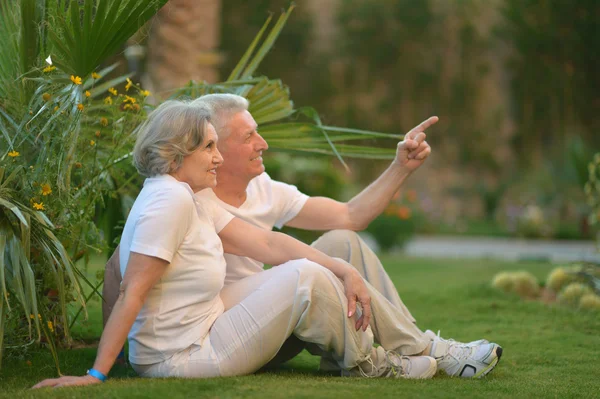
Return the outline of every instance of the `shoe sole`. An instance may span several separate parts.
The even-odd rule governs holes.
[[[496,358],[484,369],[478,373],[473,376],[472,378],[481,378],[485,376],[491,372],[495,367],[499,361],[502,355],[503,351],[502,347],[498,346],[495,350],[496,356]]]

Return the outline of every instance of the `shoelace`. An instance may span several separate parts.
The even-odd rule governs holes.
[[[390,369],[384,376],[382,372],[380,375],[380,369],[376,366],[371,358],[368,359],[367,362],[371,367],[371,374],[366,373],[360,365],[358,367],[361,376],[368,378],[385,377],[392,375],[395,377],[399,375],[401,376],[406,375],[409,371],[410,363],[409,361],[408,366],[405,374],[404,366],[401,364],[402,356],[397,354],[392,351],[385,351],[386,363]],[[400,364],[395,360],[400,359]]]
[[[402,364],[402,356],[395,353],[391,351],[385,351],[386,361],[390,367],[390,371],[385,375],[388,376],[391,374],[395,377],[399,376],[397,375],[403,376],[409,373],[410,362],[407,362],[408,366],[407,365],[407,370],[404,370],[404,366]]]
[[[461,343],[450,338],[449,339],[441,338],[440,334],[441,330],[438,330],[437,336],[438,340],[447,344],[448,346],[447,355],[451,356],[454,359],[458,361],[469,357],[471,350],[469,346],[465,344]]]

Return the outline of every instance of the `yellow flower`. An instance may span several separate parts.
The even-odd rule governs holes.
[[[93,79],[100,79],[101,77],[101,75],[97,74],[99,73],[94,72],[93,71],[91,75]]]
[[[104,117],[100,118],[100,124],[103,126],[107,126],[108,124],[108,119]]]
[[[55,106],[54,109],[55,112],[59,110],[59,107],[57,106]]]
[[[95,131],[95,136],[99,138],[101,134],[100,130],[96,130],[98,131]]]
[[[139,111],[140,110],[140,106],[137,104],[133,104],[133,108],[135,111]]]
[[[150,96],[151,96],[151,92],[147,90],[143,90],[139,92],[141,93],[140,94],[145,97]]]
[[[79,111],[83,111],[84,109],[84,105],[80,103],[78,105],[77,103],[77,108]]]
[[[104,103],[108,105],[112,105],[113,103],[112,97],[108,96],[104,99]]]
[[[34,315],[32,314],[30,314],[30,319],[34,319]]]
[[[45,210],[43,203],[43,202],[38,203],[36,202],[33,203],[33,208],[37,210]]]
[[[109,88],[108,90],[112,95],[116,96],[118,93],[118,91],[113,87]]]
[[[72,76],[70,78],[73,83],[77,85],[81,85],[82,84],[82,80],[81,77],[77,76],[70,75]]]
[[[44,196],[48,195],[52,193],[52,190],[50,185],[46,183],[45,183],[41,185],[42,195]]]
[[[90,146],[95,146],[96,142],[94,140],[90,140]]]
[[[14,150],[10,152],[7,155],[10,157],[17,157],[21,154],[20,153]]]
[[[125,103],[129,101],[132,105],[133,104],[137,101],[135,98],[125,95],[125,100],[124,98],[123,103]]]
[[[85,96],[88,97],[92,96],[91,95],[90,91],[88,90],[85,91]]]
[[[52,65],[47,65],[49,66],[46,66],[43,70],[44,73],[48,73],[56,69],[56,67]]]
[[[125,87],[126,91],[127,91],[133,86],[133,82],[128,78],[126,78],[127,83]]]
[[[47,322],[48,328],[52,333],[54,330],[53,325],[54,324],[50,321]]]
[[[48,102],[51,98],[51,94],[47,93],[43,93],[42,97],[44,101]]]
[[[131,104],[125,104],[123,108],[123,110],[127,110],[132,108]]]

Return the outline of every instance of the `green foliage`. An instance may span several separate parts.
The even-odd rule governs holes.
[[[164,4],[165,0],[81,2],[71,1],[68,5],[59,0],[37,1],[24,0],[12,2],[0,0],[0,43],[3,49],[0,59],[0,239],[0,316],[0,359],[3,346],[21,350],[45,338],[57,365],[56,344],[71,345],[69,328],[73,321],[69,312],[69,303],[76,301],[85,315],[86,298],[82,294],[81,281],[91,284],[73,263],[103,245],[102,235],[93,221],[98,204],[115,189],[115,181],[124,179],[117,166],[128,157],[136,128],[145,117],[144,100],[147,94],[125,76],[103,82],[101,76],[110,73],[114,66],[92,73],[101,60],[117,48]],[[106,94],[107,89],[127,80],[131,92],[118,95]],[[54,65],[43,63],[50,54]]]
[[[64,18],[49,18],[47,27],[49,35],[50,50],[53,56],[53,61],[64,73],[81,76],[87,76],[104,60],[115,53],[126,40],[130,37],[165,4],[168,0],[105,0],[101,1],[91,0],[78,1],[70,0]],[[55,10],[60,11],[63,0],[47,0]]]
[[[374,237],[381,250],[388,251],[395,247],[402,248],[406,243],[415,233],[418,228],[427,223],[417,201],[417,193],[413,190],[408,190],[402,199],[399,197],[389,204],[384,212],[370,223],[366,230]]]
[[[600,152],[594,155],[593,159],[588,166],[588,181],[585,186],[584,190],[586,194],[588,203],[591,208],[591,212],[588,218],[590,225],[597,227],[600,221]]]
[[[585,141],[597,149],[600,144],[597,133],[600,126],[597,116],[597,107],[600,96],[596,88],[600,86],[600,77],[597,72],[600,65],[600,55],[588,49],[600,47],[600,37],[597,33],[597,17],[600,10],[600,3],[594,0],[579,0],[568,2],[557,0],[540,1],[534,0],[506,0],[502,7],[504,22],[499,32],[501,37],[509,43],[514,50],[509,66],[512,73],[512,93],[518,126],[515,142],[516,149],[525,151],[531,154],[538,154],[549,151],[553,148],[560,148],[567,143],[572,129],[577,129]],[[522,161],[530,161],[527,156]]]

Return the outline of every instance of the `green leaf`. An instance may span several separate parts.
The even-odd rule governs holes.
[[[246,65],[251,56],[271,21],[273,15],[269,15],[269,16],[263,25],[238,63],[234,68],[227,79],[228,82],[233,81],[239,78],[242,70]]]
[[[254,57],[249,63],[239,77],[244,78],[251,77],[267,54],[268,54],[279,35],[291,13],[295,7],[295,3],[291,3],[287,10],[283,12],[267,37],[259,49]]]

